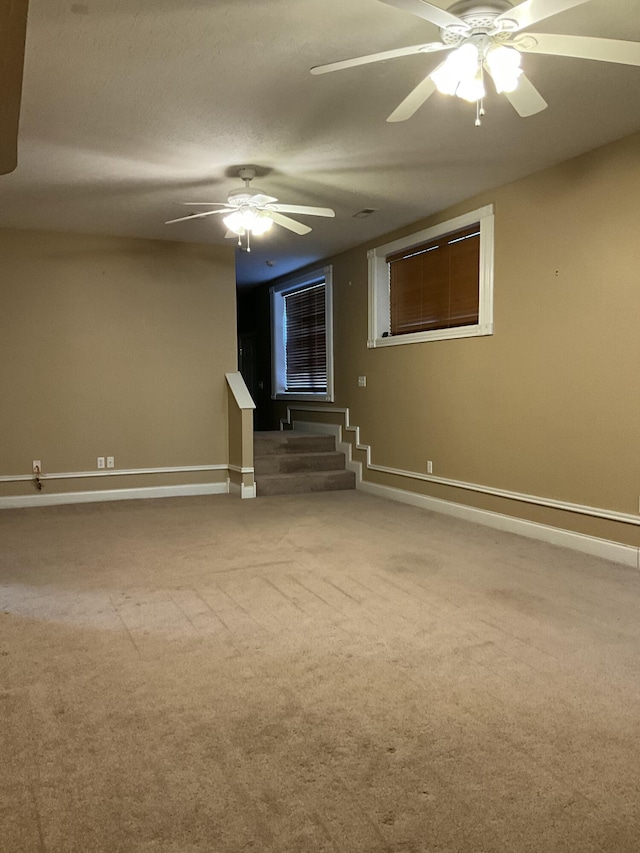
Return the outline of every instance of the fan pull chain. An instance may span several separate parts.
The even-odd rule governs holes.
[[[251,251],[250,244],[250,237],[251,231],[245,231],[244,233],[246,236],[246,248],[242,242],[242,235],[238,235],[238,239],[237,244],[239,248],[243,251],[249,252]]]
[[[481,118],[485,115],[484,104],[484,100],[485,99],[481,98],[476,101],[476,115],[475,126],[479,128],[482,124]],[[479,61],[479,68],[482,86],[484,90],[484,65],[481,58]]]

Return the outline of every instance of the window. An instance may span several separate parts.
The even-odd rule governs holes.
[[[273,367],[273,397],[277,399],[294,398],[298,400],[311,399],[333,401],[332,312],[332,297],[331,266],[272,288],[271,294]]]
[[[480,237],[479,224],[474,224],[470,228],[462,229],[427,243],[392,254],[386,258],[389,267],[390,289],[390,333],[395,335],[477,324],[479,299],[479,259]]]
[[[369,348],[434,340],[493,334],[493,207],[489,206],[369,251]]]

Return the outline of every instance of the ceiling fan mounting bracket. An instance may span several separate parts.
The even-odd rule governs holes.
[[[238,170],[238,175],[242,180],[246,181],[250,181],[255,177],[256,173],[256,169],[251,167],[243,167]]]
[[[492,20],[499,15],[512,8],[514,4],[508,0],[491,0],[487,3],[483,3],[478,0],[459,0],[459,2],[453,4],[447,11],[465,21],[469,18],[487,16]]]

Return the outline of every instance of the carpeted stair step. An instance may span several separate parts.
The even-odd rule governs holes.
[[[290,431],[254,432],[254,464],[257,496],[262,496],[351,489],[355,488],[355,472],[345,470],[345,457],[343,453],[336,451],[335,437],[329,434],[314,434]]]
[[[314,434],[298,433],[291,431],[275,431],[271,432],[254,432],[254,458],[271,454],[328,452],[335,451],[335,440],[333,436],[326,434]]]
[[[296,494],[312,492],[342,490],[355,488],[355,472],[346,470],[336,471],[311,471],[294,473],[261,475],[256,480],[257,496],[273,495]]]
[[[272,453],[262,456],[256,456],[254,462],[256,475],[285,474],[298,472],[344,470],[345,464],[344,454],[333,450],[328,452],[290,453]]]

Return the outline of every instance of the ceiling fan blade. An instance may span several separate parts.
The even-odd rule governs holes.
[[[516,111],[522,117],[528,117],[544,110],[548,105],[535,87],[523,73],[518,79],[518,87],[512,92],[504,92],[504,94]]]
[[[227,230],[224,236],[225,239],[236,239],[236,240],[242,235],[239,235],[235,232],[230,230]]]
[[[367,55],[345,60],[317,66],[311,67],[311,74],[317,75],[395,58],[422,53],[429,53],[451,48],[441,42],[431,42],[433,43],[421,44]]]
[[[312,229],[306,225],[274,211],[269,211],[270,218],[276,223],[289,230],[301,235],[309,233]]]
[[[636,42],[590,37],[550,34],[526,34],[511,43],[521,52],[555,55],[595,60],[629,65],[640,66],[640,42]]]
[[[284,213],[289,213],[327,217],[335,217],[335,213],[332,209],[328,208],[295,205],[279,204],[270,204],[267,209],[270,213],[274,211]]]
[[[188,220],[203,218],[211,215],[227,213],[233,210],[226,208],[221,210],[209,211],[201,213],[196,213],[170,220],[165,222],[165,224],[171,224]]]
[[[221,207],[228,208],[228,203],[206,202],[180,202],[180,204],[190,206],[198,206],[217,207]]]
[[[413,116],[414,114],[436,90],[436,86],[430,74],[417,86],[412,91],[388,117],[386,122],[397,122],[406,120]]]
[[[25,49],[28,4],[28,0],[15,0],[1,4],[0,13],[0,174],[8,174],[17,167],[17,147]]]
[[[422,0],[379,0],[382,2],[401,10],[406,11],[432,23],[439,27],[448,27],[454,25],[458,27],[462,26],[466,28],[466,26],[462,20],[449,12]]]
[[[496,18],[495,23],[498,24],[504,20],[515,21],[517,25],[516,32],[548,17],[553,16],[573,7],[584,4],[590,0],[525,0],[527,1],[505,11]]]

